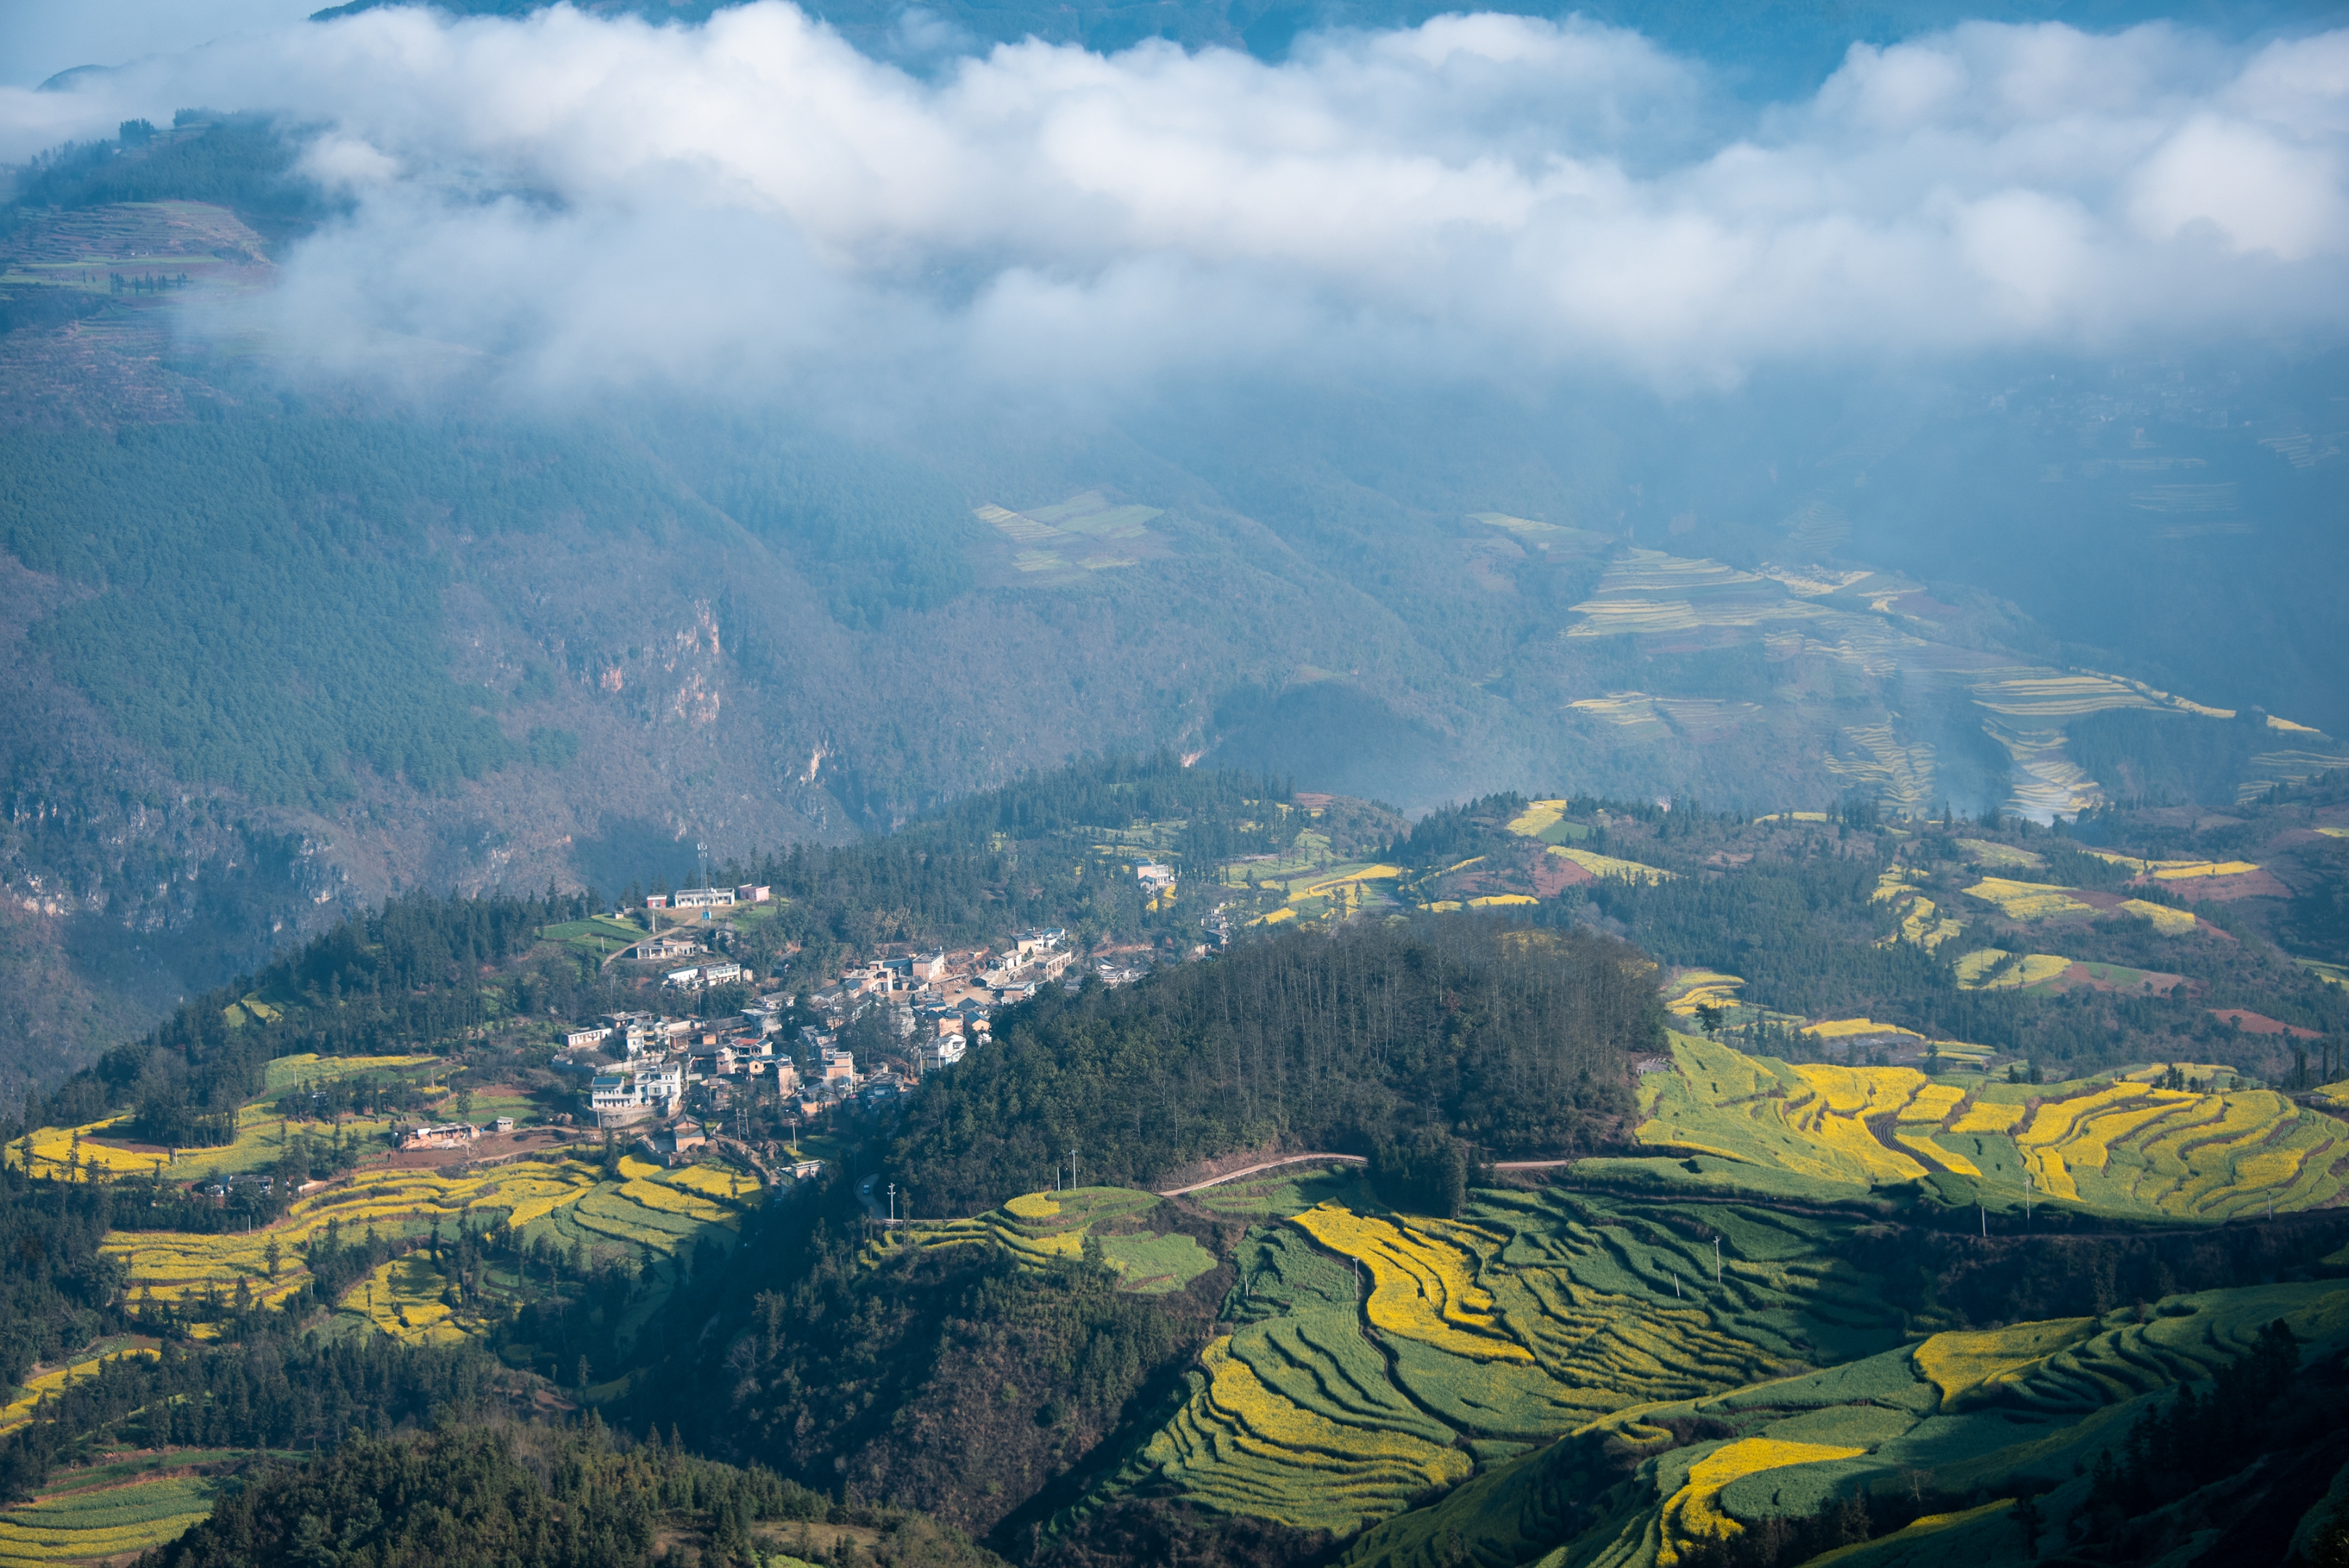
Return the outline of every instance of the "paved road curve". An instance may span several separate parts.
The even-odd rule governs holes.
[[[1183,1195],[1255,1174],[1268,1170],[1297,1163],[1313,1161],[1338,1161],[1360,1164],[1368,1164],[1366,1157],[1331,1152],[1313,1152],[1287,1157],[1250,1166],[1178,1189],[1161,1191],[1158,1195],[1167,1197]],[[1564,1168],[1578,1162],[1571,1160],[1500,1162],[1491,1167],[1497,1171],[1536,1170]]]
[[[1179,1196],[1249,1176],[1268,1170],[1297,1163],[1313,1161],[1337,1161],[1367,1165],[1367,1160],[1361,1156],[1327,1152],[1315,1152],[1287,1157],[1250,1166],[1178,1189],[1160,1191],[1158,1195],[1164,1197]]]

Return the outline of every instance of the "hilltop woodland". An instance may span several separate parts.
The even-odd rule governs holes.
[[[1625,1063],[1664,1040],[1651,966],[1631,948],[1605,936],[1510,926],[1495,921],[1424,921],[1287,934],[1242,945],[1218,962],[1172,968],[1149,986],[1112,989],[1092,983],[1071,998],[1047,995],[1013,1015],[998,1045],[923,1094],[900,1119],[887,1163],[918,1214],[976,1213],[1070,1161],[1089,1180],[1142,1187],[1192,1161],[1252,1147],[1393,1152],[1433,1137],[1473,1147],[1478,1159],[1573,1155],[1622,1143],[1630,1109]]]

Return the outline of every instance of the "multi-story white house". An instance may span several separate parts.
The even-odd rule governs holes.
[[[599,1075],[592,1080],[589,1091],[590,1107],[599,1125],[611,1126],[641,1119],[649,1115],[669,1115],[684,1094],[684,1071],[682,1063],[660,1063],[622,1072]]]

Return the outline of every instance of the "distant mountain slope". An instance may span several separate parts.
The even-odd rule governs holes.
[[[806,838],[838,840],[1074,756],[1155,747],[1413,810],[1527,786],[1642,799],[1685,792],[1754,813],[1870,797],[1898,810],[2065,811],[2136,795],[2228,801],[2327,768],[2349,727],[2333,518],[2344,463],[2327,413],[2333,364],[2013,384],[1961,416],[1909,390],[1795,377],[1671,404],[1631,390],[1560,410],[1485,391],[1171,387],[1115,419],[1053,426],[988,407],[846,431],[815,400],[644,398],[531,418],[476,397],[447,344],[408,344],[409,368],[450,396],[429,415],[326,374],[307,344],[211,340],[174,325],[276,285],[272,255],[333,214],[265,123],[199,114],[49,162],[8,215],[0,357],[0,531],[10,555],[0,630],[10,641],[5,917],[21,927],[9,1016],[63,1051],[101,1042],[358,901],[409,888],[605,883]]]

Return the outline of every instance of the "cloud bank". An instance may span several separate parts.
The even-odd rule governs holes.
[[[1813,98],[1749,117],[1693,63],[1618,29],[1491,15],[1444,16],[1408,31],[1309,37],[1286,64],[1151,44],[1112,57],[1039,44],[1000,47],[923,78],[864,57],[791,5],[766,2],[667,28],[557,9],[514,21],[388,10],[240,39],[38,94],[0,88],[0,157],[190,104],[274,110],[312,129],[307,166],[352,211],[289,253],[269,324],[311,343],[453,342],[540,386],[767,374],[855,364],[899,377],[1107,387],[1192,371],[1532,376],[1597,367],[1667,387],[1726,384],[1764,364],[1887,363],[2017,347],[2082,350],[2247,335],[2325,341],[2349,324],[2349,30],[2237,50],[2162,25],[2097,36],[2058,26],[1969,25],[1888,49],[1858,46]]]

